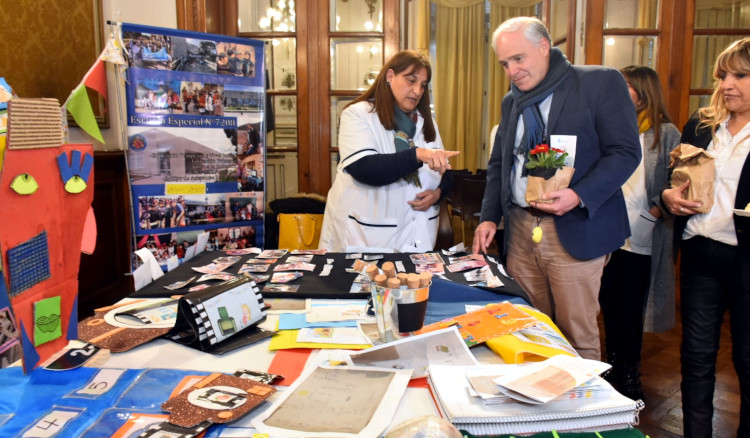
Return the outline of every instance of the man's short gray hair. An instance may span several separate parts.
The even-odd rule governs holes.
[[[496,43],[500,33],[507,32],[514,32],[522,29],[526,39],[536,46],[538,46],[542,39],[546,39],[551,44],[551,39],[547,30],[543,23],[538,19],[534,17],[529,17],[524,16],[520,17],[514,17],[507,20],[500,24],[493,33],[491,41],[491,45],[494,52],[496,49]]]

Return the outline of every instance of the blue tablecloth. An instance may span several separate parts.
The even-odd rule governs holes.
[[[441,278],[433,278],[425,319],[425,325],[440,321],[444,319],[452,317],[466,313],[465,305],[469,304],[478,306],[506,301],[516,304],[529,304],[525,299],[518,296],[506,295],[479,288],[440,279]]]

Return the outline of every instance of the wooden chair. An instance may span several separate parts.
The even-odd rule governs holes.
[[[473,223],[473,217],[481,211],[481,205],[484,193],[486,182],[486,178],[480,176],[470,175],[468,176],[454,176],[454,181],[453,194],[451,208],[451,216],[459,216],[461,221],[462,241],[466,244],[465,231],[465,222]]]
[[[456,170],[451,170],[454,180],[454,182],[456,178],[460,178],[464,177],[471,176],[472,174],[471,170],[467,169],[458,169]],[[450,211],[450,205],[453,203],[452,198],[454,191],[452,191],[444,198],[446,199],[448,204],[449,204],[449,213]]]
[[[469,225],[473,225],[474,219],[478,219],[481,212],[483,198],[486,185],[486,178],[472,178],[464,181],[463,204],[461,214],[462,235],[465,242],[465,225],[468,221]]]
[[[439,203],[440,207],[438,221],[438,233],[434,250],[447,250],[453,246],[454,236],[451,217],[448,206],[448,202],[445,198]]]

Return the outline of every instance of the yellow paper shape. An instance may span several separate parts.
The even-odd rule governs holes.
[[[574,355],[565,351],[555,348],[523,341],[511,334],[496,337],[486,341],[486,344],[492,351],[501,356],[505,363],[512,364],[542,361],[550,357],[560,354],[572,356]],[[567,341],[562,333],[552,320],[548,316],[541,312],[530,307],[515,305],[516,308],[525,313],[548,325],[564,339]]]
[[[371,345],[359,344],[341,344],[319,343],[300,343],[296,341],[299,330],[279,330],[271,339],[269,346],[269,350],[273,351],[276,350],[296,348],[325,349],[344,349],[357,350],[369,348],[372,346]]]

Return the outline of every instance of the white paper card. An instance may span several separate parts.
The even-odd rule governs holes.
[[[195,253],[196,255],[202,253],[206,248],[210,233],[206,232],[204,232],[199,235],[198,234],[196,245],[195,243],[196,248]]]
[[[171,271],[179,265],[179,261],[178,257],[175,255],[167,259],[167,271]]]
[[[120,377],[125,371],[125,369],[118,369],[106,368],[101,370],[95,375],[91,379],[84,387],[76,392],[75,394],[100,396],[115,386]]]
[[[574,167],[576,153],[577,141],[577,136],[571,135],[550,135],[550,147],[559,149],[564,151],[568,153],[565,160],[564,165],[570,167]]]
[[[152,281],[150,266],[144,264],[139,267],[133,272],[134,282],[134,286],[135,292],[146,286]]]
[[[152,279],[155,280],[159,278],[164,275],[160,265],[151,252],[148,248],[144,247],[134,252],[141,258],[141,259],[148,268]]]

